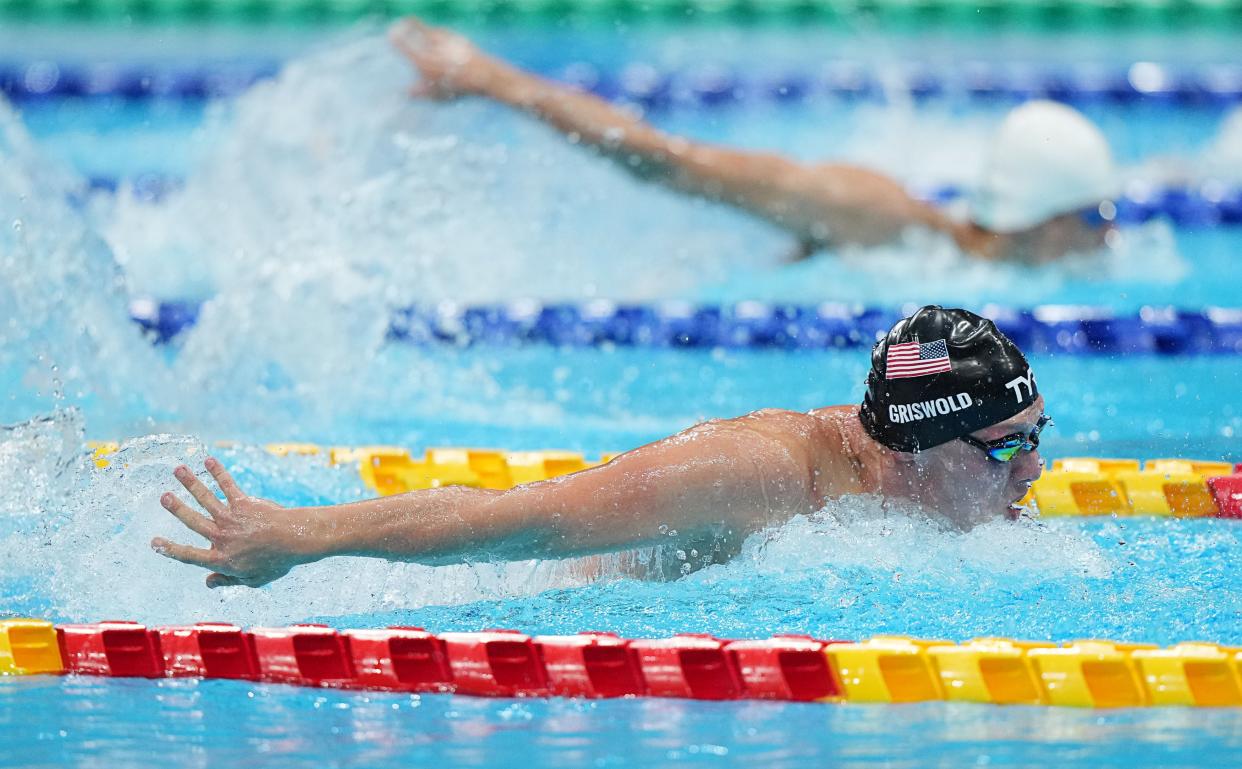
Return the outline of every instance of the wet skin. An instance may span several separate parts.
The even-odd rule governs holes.
[[[157,538],[150,543],[159,554],[208,569],[207,586],[261,586],[282,576],[295,566],[335,555],[367,556],[436,565],[478,560],[519,560],[574,557],[664,544],[715,541],[721,553],[733,552],[746,535],[820,509],[829,501],[850,494],[871,494],[917,505],[963,529],[1008,515],[1040,471],[1038,452],[1021,453],[1012,463],[995,463],[977,448],[956,440],[914,455],[893,451],[875,442],[862,428],[857,407],[842,406],[801,413],[769,409],[733,419],[711,421],[621,455],[606,465],[559,478],[500,491],[463,487],[446,487],[327,507],[290,508],[246,495],[218,461],[210,457],[204,465],[225,496],[222,501],[186,466],[173,473],[206,514],[171,493],[163,494],[161,504],[185,526],[211,543],[208,549]],[[1043,408],[1042,398],[1019,415],[973,434],[985,441],[1032,429]],[[680,539],[671,543],[667,531],[678,530]]]

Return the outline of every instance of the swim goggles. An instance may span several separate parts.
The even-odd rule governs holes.
[[[1024,451],[1032,451],[1039,446],[1039,436],[1041,432],[1047,425],[1052,424],[1052,418],[1045,414],[1041,414],[1034,427],[1027,433],[1015,433],[990,441],[982,441],[969,435],[961,436],[960,440],[985,452],[992,461],[1007,463],[1013,460],[1018,453]]]

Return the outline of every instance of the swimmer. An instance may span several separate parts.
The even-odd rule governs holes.
[[[969,219],[963,220],[913,198],[896,180],[868,169],[844,164],[807,165],[779,155],[714,146],[663,133],[633,115],[594,96],[539,77],[481,51],[462,36],[408,17],[391,27],[390,40],[422,76],[412,94],[437,101],[476,96],[510,106],[547,124],[573,143],[587,147],[638,178],[692,196],[730,205],[791,233],[797,241],[790,260],[801,260],[826,247],[846,245],[873,246],[897,240],[908,227],[921,227],[951,236],[962,252],[982,259],[1040,263],[1104,247],[1109,240],[1119,186],[1108,142],[1097,127],[1075,109],[1049,101],[1031,101],[1014,109],[1003,122],[989,151],[982,183],[972,202]]]
[[[1049,421],[1033,375],[1021,351],[988,320],[965,310],[926,306],[897,324],[874,348],[862,406],[834,406],[803,413],[769,409],[733,419],[710,421],[624,454],[605,465],[550,480],[499,490],[450,486],[334,506],[290,508],[245,495],[219,461],[209,457],[205,465],[225,496],[223,501],[186,466],[176,468],[174,475],[207,514],[167,492],[160,503],[189,529],[209,541],[210,550],[155,538],[150,546],[167,557],[210,570],[207,586],[260,586],[281,577],[297,565],[337,555],[367,556],[432,565],[492,560],[558,559],[669,544],[713,542],[720,553],[734,552],[751,532],[820,510],[829,501],[847,495],[868,495],[916,506],[963,529],[1002,517],[1017,517],[1017,504],[1040,474],[1039,435]]]

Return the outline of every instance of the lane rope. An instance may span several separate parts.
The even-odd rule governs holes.
[[[543,344],[561,347],[605,347],[814,350],[867,348],[913,308],[872,308],[836,303],[800,305],[746,301],[731,305],[694,304],[678,301],[633,305],[597,300],[581,303],[543,303],[532,300],[493,305],[470,306],[447,302],[431,307],[399,309],[393,313],[387,337],[393,342],[420,345],[518,345]],[[1028,353],[1085,355],[1138,354],[1169,355],[1242,354],[1242,309],[1146,307],[1133,314],[1122,314],[1101,306],[1045,305],[1027,309],[985,306],[981,312]],[[130,303],[131,316],[156,344],[167,343],[197,323],[201,305],[195,302],[162,302],[143,298]]]
[[[893,94],[907,94],[920,101],[933,99],[1019,102],[1034,98],[1048,98],[1078,105],[1139,103],[1173,107],[1224,107],[1242,102],[1242,67],[1235,65],[1173,66],[1152,62],[1137,62],[1125,67],[1042,67],[966,62],[950,69],[906,62],[880,74],[873,65],[855,61],[832,61],[813,71],[758,72],[707,65],[683,70],[664,70],[638,61],[610,71],[582,61],[541,73],[611,100],[655,110],[801,104],[829,98],[877,101]],[[243,61],[225,60],[179,64],[157,64],[134,62],[77,63],[49,61],[0,62],[0,93],[19,103],[51,98],[154,99],[196,100],[236,96],[256,83],[276,76],[282,64],[273,60]]]
[[[343,631],[315,624],[245,629],[225,622],[155,628],[123,621],[62,625],[22,618],[0,621],[0,675],[62,674],[155,679],[167,677],[226,679],[318,687],[499,697],[666,697],[705,700],[760,700],[867,703],[940,701],[1085,707],[1242,706],[1242,648],[1198,641],[1162,648],[1153,644],[1084,640],[1064,644],[997,638],[974,639],[964,643],[883,635],[858,642],[816,639],[806,635],[778,635],[762,640],[726,640],[695,632],[657,639],[626,639],[610,633],[534,636],[507,629],[432,634],[416,626]]]
[[[738,25],[769,23],[854,25],[862,21],[879,23],[897,29],[923,30],[936,26],[974,28],[1114,29],[1128,27],[1165,29],[1231,28],[1242,24],[1242,2],[1231,0],[0,0],[0,18],[27,20],[224,21],[235,23],[306,22],[342,21],[364,17],[393,17],[413,13],[434,21],[477,21],[555,23],[569,19],[606,23],[615,21],[687,24],[728,23]]]

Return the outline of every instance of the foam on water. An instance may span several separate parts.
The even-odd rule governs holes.
[[[753,261],[753,245],[765,239],[721,212],[639,183],[506,109],[471,99],[448,105],[414,102],[406,97],[411,72],[381,37],[366,37],[289,64],[276,80],[258,85],[231,106],[217,111],[203,141],[211,144],[183,190],[156,206],[122,197],[105,233],[137,286],[165,296],[236,290],[266,269],[293,270],[331,263],[335,276],[370,285],[371,301],[387,305],[444,299],[477,301],[515,296],[645,298],[675,294],[732,263]],[[173,254],[201,261],[179,281],[168,270]],[[674,234],[663,226],[680,218]]]
[[[40,155],[13,112],[0,99],[0,207],[4,220],[0,230],[0,381],[10,384],[5,402],[0,404],[0,415],[22,418],[54,407],[62,399],[90,404],[102,413],[150,413],[157,409],[140,394],[162,370],[155,351],[143,342],[126,312],[124,277],[112,259],[107,246],[69,203],[69,196],[79,190],[80,180]]]
[[[1238,533],[1213,521],[1132,519],[1001,524],[966,534],[952,534],[920,522],[891,521],[885,526],[848,520],[840,525],[795,522],[770,533],[783,542],[767,553],[704,569],[673,584],[621,580],[579,589],[551,590],[534,597],[391,613],[319,618],[342,627],[408,623],[445,629],[469,629],[483,623],[546,633],[572,632],[585,628],[606,628],[631,637],[659,636],[681,631],[709,632],[721,637],[754,637],[776,632],[800,632],[828,638],[857,638],[886,632],[956,640],[989,635],[1058,640],[1097,636],[1169,644],[1192,638],[1233,644],[1242,634],[1242,601],[1230,587],[1234,580],[1231,565],[1242,551]]]
[[[80,437],[80,424],[74,414],[61,414],[7,430],[0,448],[0,480],[20,482],[31,491],[20,508],[9,511],[0,532],[0,561],[7,567],[0,588],[6,611],[46,610],[60,619],[96,619],[106,615],[163,623],[224,617],[252,624],[290,622],[312,613],[339,614],[360,609],[377,611],[532,594],[549,588],[591,581],[578,563],[532,563],[434,568],[366,559],[336,559],[309,565],[263,590],[235,589],[207,590],[202,570],[178,564],[154,553],[147,545],[155,535],[189,542],[195,538],[159,505],[159,495],[169,487],[169,469],[181,463],[200,467],[207,448],[188,436],[152,435],[128,441],[102,470],[70,440],[57,440],[66,433]],[[242,483],[262,494],[282,498],[296,497],[302,504],[337,502],[366,496],[352,468],[327,468],[321,458],[276,458],[260,450],[220,451]]]
[[[763,300],[812,302],[828,300],[851,303],[863,298],[885,305],[905,303],[922,304],[932,301],[973,305],[989,302],[1014,305],[1013,286],[1022,286],[1022,305],[1051,300],[1097,303],[1100,291],[1135,292],[1139,295],[1152,287],[1172,287],[1187,276],[1190,267],[1179,253],[1172,227],[1164,220],[1156,220],[1117,231],[1111,245],[1094,253],[1073,254],[1055,264],[1034,266],[1014,263],[989,263],[962,253],[950,238],[920,229],[908,229],[898,243],[865,249],[847,248],[832,256],[807,260],[780,270],[738,271],[726,281],[702,291],[709,298],[726,302],[741,295]],[[893,275],[902,275],[900,283],[894,283]]]
[[[312,196],[279,203],[281,190],[259,189],[250,200],[221,182],[212,188],[219,206],[235,213],[229,219],[199,199],[171,203],[167,216],[186,215],[170,226],[202,240],[198,250],[163,250],[158,270],[176,276],[184,265],[217,265],[227,277],[203,313],[203,322],[185,337],[180,350],[169,356],[152,347],[126,315],[129,294],[140,293],[83,211],[70,201],[81,198],[82,181],[42,156],[12,111],[0,104],[0,209],[6,216],[0,232],[0,380],[10,386],[0,408],[0,422],[17,422],[71,403],[83,409],[93,436],[114,437],[168,429],[230,439],[254,433],[265,439],[290,439],[325,430],[342,408],[386,401],[395,373],[385,370],[380,352],[392,306],[409,303],[399,284],[436,283],[411,269],[403,252],[375,248],[361,236],[369,222],[345,217],[341,232],[332,238],[338,195],[325,210]],[[406,358],[397,381],[420,389],[414,410],[480,419],[476,395],[497,390],[483,367],[456,367],[451,360],[433,364]],[[228,179],[282,179],[292,187],[294,180],[248,166],[259,151],[239,164],[214,166],[215,173]],[[544,410],[540,398],[504,395],[516,409],[534,415]],[[263,229],[264,237],[247,238],[248,226]],[[131,222],[135,234],[156,223]],[[304,124],[323,122],[309,114],[300,114]],[[314,168],[302,165],[301,174],[314,178]],[[366,183],[347,192],[362,197]],[[236,218],[253,213],[247,224]]]
[[[1224,120],[1217,136],[1210,146],[1205,150],[1200,161],[1200,172],[1204,178],[1218,180],[1235,184],[1242,184],[1242,108],[1235,107]]]

